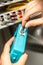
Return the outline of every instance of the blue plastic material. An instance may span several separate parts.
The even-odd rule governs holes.
[[[14,32],[14,37],[16,37],[16,38],[13,42],[11,46],[10,52],[10,56],[12,63],[16,63],[20,58],[25,51],[26,41],[28,30],[27,28],[23,29],[25,30],[24,35],[20,34],[21,33],[20,30],[21,26],[22,28],[22,24],[19,24],[19,25],[15,33]]]

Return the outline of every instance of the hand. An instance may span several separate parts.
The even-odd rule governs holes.
[[[1,56],[1,64],[4,65],[25,65],[25,64],[27,60],[28,55],[26,53],[23,55],[22,56],[17,63],[13,64],[14,63],[11,63],[10,59],[10,55],[9,50],[10,52],[10,46],[12,43],[14,39],[14,37],[12,37],[5,45],[3,52]]]
[[[0,65],[1,65],[1,57],[0,59]]]
[[[40,18],[32,20],[29,21],[29,17],[35,13],[38,12],[42,12],[43,15],[43,1],[41,0],[35,0],[33,1],[32,1],[26,5],[20,8],[20,10],[24,10],[25,8],[25,13],[23,18],[22,23],[23,26],[28,27],[35,26],[43,24],[43,16]]]

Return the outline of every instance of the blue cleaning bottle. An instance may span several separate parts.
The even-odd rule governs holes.
[[[21,29],[22,28],[22,24],[19,24],[17,29],[15,33],[14,32],[14,37],[16,37],[16,38],[13,42],[10,49],[10,56],[12,63],[16,63],[20,58],[25,51],[26,41],[27,36],[28,32],[28,28],[24,28],[23,32]]]

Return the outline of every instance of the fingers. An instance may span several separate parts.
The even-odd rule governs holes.
[[[35,2],[33,1],[32,0],[29,4],[25,5],[18,9],[21,10],[25,10],[27,5],[28,6],[29,6],[33,3]]]
[[[36,0],[32,1],[31,2],[27,4],[26,8],[26,12],[32,9],[37,5],[39,6],[43,4],[39,1],[34,1]]]
[[[38,19],[32,20],[26,23],[25,27],[28,27],[26,28],[33,26],[42,25],[43,23],[43,17]]]
[[[29,20],[32,15],[40,11],[37,11],[37,8],[36,10],[32,9],[32,10],[27,12],[24,16],[22,22],[22,24],[24,27]]]
[[[29,4],[25,5],[18,9],[21,10],[25,10],[26,8],[26,6],[30,6],[34,1],[31,1]]]
[[[19,61],[18,60],[19,65],[25,65],[28,58],[28,54],[24,53],[26,54],[22,55],[22,56]]]
[[[24,53],[21,57],[18,62],[13,64],[14,65],[25,65],[27,61],[28,57],[28,54]]]
[[[33,2],[29,2],[31,3],[26,6],[25,14],[22,20],[22,25],[25,26],[26,22],[30,21],[29,20],[29,17],[37,12],[41,12],[42,11],[42,7],[40,3],[39,2],[31,1]],[[31,5],[30,6],[30,4],[31,4]],[[37,5],[37,6],[36,7],[36,5]]]

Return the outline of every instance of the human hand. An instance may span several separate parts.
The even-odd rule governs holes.
[[[14,37],[12,37],[5,45],[3,52],[1,56],[1,64],[4,65],[25,65],[25,64],[27,60],[28,55],[26,53],[22,55],[22,56],[19,60],[18,62],[13,64],[12,62],[11,64],[10,56],[10,52],[9,54],[10,49],[10,45],[11,45],[14,39]]]
[[[20,10],[24,10],[25,8],[25,13],[22,21],[22,25],[26,27],[36,26],[39,25],[43,24],[43,16],[40,18],[32,20],[29,20],[29,19],[31,16],[32,15],[38,12],[42,12],[43,15],[43,1],[41,0],[35,0],[33,1],[32,1],[26,5],[20,8]]]
[[[0,65],[1,65],[1,57],[0,59]]]

